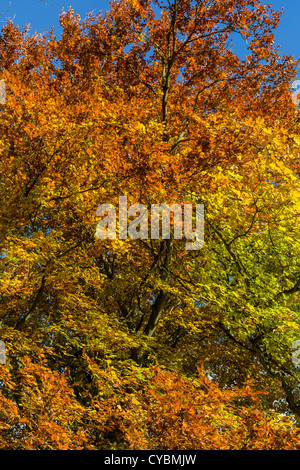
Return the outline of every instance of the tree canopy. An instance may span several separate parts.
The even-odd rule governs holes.
[[[299,112],[292,98],[291,85],[296,76],[298,63],[293,57],[281,56],[273,45],[280,14],[257,0],[114,0],[108,12],[88,15],[83,21],[71,8],[60,15],[61,38],[51,32],[31,35],[8,20],[0,34],[0,76],[6,87],[6,101],[0,105],[0,225],[0,338],[6,345],[6,363],[0,366],[0,449],[300,449],[300,419],[299,368],[292,358],[294,341],[300,339],[299,291],[300,287],[299,193]],[[105,202],[118,207],[119,196],[126,196],[130,204],[204,204],[204,246],[199,250],[186,250],[185,239],[148,239],[96,238],[97,207]],[[238,57],[232,42],[238,35],[247,43],[248,56]]]

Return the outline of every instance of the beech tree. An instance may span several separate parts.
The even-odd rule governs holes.
[[[60,15],[61,39],[53,33],[29,35],[9,20],[0,33],[0,71],[6,86],[6,101],[1,106],[0,172],[1,230],[0,338],[6,343],[7,361],[1,367],[0,402],[1,449],[299,449],[299,370],[292,358],[294,341],[299,338],[299,244],[297,235],[299,211],[299,116],[290,91],[299,64],[292,57],[280,56],[273,43],[280,15],[258,0],[168,1],[119,0],[104,14],[90,14],[83,21],[71,8]],[[167,238],[149,239],[96,238],[97,208],[105,203],[118,207],[119,196],[127,196],[128,206],[139,203],[150,209],[152,204],[204,204],[204,248],[186,251],[186,239]],[[238,34],[247,44],[249,54],[242,59],[234,51],[233,40]]]

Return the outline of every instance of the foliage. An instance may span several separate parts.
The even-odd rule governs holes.
[[[123,0],[111,3],[111,11],[82,19],[71,9],[59,17],[63,35],[58,40],[52,32],[30,36],[8,20],[0,34],[0,78],[6,82],[6,103],[0,107],[0,187],[1,221],[0,294],[1,338],[7,346],[7,364],[0,366],[1,449],[299,449],[299,369],[291,362],[292,342],[299,337],[299,189],[299,118],[289,90],[298,64],[292,57],[280,57],[273,47],[273,37],[280,15],[256,0],[174,1]],[[95,233],[97,222],[96,209],[102,202],[117,205],[120,196],[127,195],[129,206],[137,202],[145,204],[202,203],[205,207],[205,245],[200,251],[186,251],[185,240],[97,239]],[[240,59],[229,42],[238,34],[248,43],[249,56]]]

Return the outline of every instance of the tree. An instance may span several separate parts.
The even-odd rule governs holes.
[[[271,44],[280,15],[255,0],[189,1],[155,2],[132,0],[111,3],[111,11],[82,20],[71,10],[61,15],[62,37],[58,40],[54,34],[28,36],[10,21],[1,30],[1,77],[6,83],[7,97],[0,116],[1,140],[1,339],[7,344],[8,362],[2,368],[3,448],[192,448],[197,441],[202,448],[297,448],[299,439],[298,369],[290,359],[300,322],[297,304],[299,283],[297,227],[298,219],[298,112],[291,98],[290,88],[298,63],[290,57],[280,57]],[[205,204],[205,245],[200,251],[186,251],[184,239],[96,239],[97,208],[102,202],[118,206],[119,196],[127,196],[128,204]],[[241,60],[228,45],[234,34],[239,34],[248,42],[249,56]],[[219,407],[206,406],[206,399]]]

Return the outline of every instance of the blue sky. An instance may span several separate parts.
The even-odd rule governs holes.
[[[1,15],[2,22],[7,18],[11,18],[15,24],[17,24],[22,28],[27,24],[32,25],[32,32],[36,31],[40,32],[47,31],[54,25],[57,36],[59,36],[58,16],[61,12],[63,8],[66,12],[69,6],[73,7],[75,13],[79,13],[83,19],[89,11],[109,10],[109,2],[105,0],[51,0],[46,0],[46,5],[43,1],[35,0],[6,0],[0,0],[0,13],[5,13]],[[281,19],[281,23],[276,31],[276,45],[280,45],[282,54],[292,55],[296,58],[300,58],[300,41],[298,36],[300,16],[300,0],[272,0],[265,2],[262,0],[262,3],[271,3],[274,10],[279,11],[284,8],[285,12]],[[12,5],[8,11],[9,3]]]

